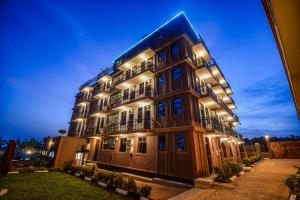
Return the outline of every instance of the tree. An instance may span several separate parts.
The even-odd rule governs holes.
[[[6,176],[10,168],[11,164],[11,162],[15,154],[16,146],[16,141],[10,141],[8,145],[8,147],[6,151],[3,156],[2,160],[0,162],[0,176]]]
[[[58,130],[58,131],[62,137],[65,133],[66,135],[66,130],[65,129],[62,129]]]
[[[5,146],[7,145],[8,141],[0,136],[0,149],[1,149]]]

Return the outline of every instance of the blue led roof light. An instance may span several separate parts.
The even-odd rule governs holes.
[[[183,11],[181,12],[176,15],[159,27],[146,36],[141,40],[132,46],[120,55],[113,60],[113,62],[114,62],[127,53],[139,44],[141,43],[150,37],[155,33],[162,29],[164,27],[172,21],[177,18],[181,16],[183,16],[186,20],[188,23],[188,24],[192,29],[194,34],[197,39],[197,40],[202,41],[202,38],[197,33],[186,16]]]

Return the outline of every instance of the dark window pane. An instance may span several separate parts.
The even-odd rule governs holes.
[[[166,136],[159,136],[159,151],[166,151]]]
[[[179,44],[177,43],[173,45],[172,44],[171,50],[171,54],[173,58],[180,56],[179,55]]]
[[[185,135],[183,134],[177,134],[175,135],[176,145],[176,151],[184,151],[185,149]]]
[[[146,145],[147,145],[146,141],[146,137],[139,137],[138,140],[138,151],[136,152],[141,153],[146,153]]]
[[[115,141],[114,138],[107,138],[103,140],[104,147],[102,147],[106,150],[114,150]]]
[[[139,107],[138,110],[138,117],[137,122],[140,123],[142,122],[143,108],[144,107]]]
[[[164,62],[165,58],[165,51],[162,51],[158,53],[158,62]]]
[[[173,80],[177,80],[181,79],[181,69],[179,68],[175,68],[172,72],[172,78]]]
[[[126,123],[126,117],[127,111],[125,111],[121,113],[121,125],[125,125]]]
[[[127,139],[125,138],[121,138],[120,141],[120,147],[119,151],[122,152],[126,152]]]
[[[159,76],[158,79],[158,86],[164,86],[165,84],[165,75],[163,74]]]
[[[183,110],[183,99],[180,97],[176,98],[173,100],[173,113],[176,114],[182,114]]]
[[[158,117],[164,117],[165,115],[165,102],[162,102],[158,104]]]

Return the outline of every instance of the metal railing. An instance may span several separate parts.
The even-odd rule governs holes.
[[[143,90],[139,89],[139,90],[130,91],[128,94],[124,95],[124,94],[117,99],[113,101],[110,102],[110,108],[114,108],[122,105],[125,104],[141,99],[148,97],[153,98],[154,93],[153,88],[146,88]]]
[[[155,67],[153,63],[147,63],[144,65],[140,65],[138,66],[134,69],[129,70],[116,78],[113,80],[113,84],[114,86],[120,84],[120,83],[128,80],[144,72],[149,71],[147,70],[154,71],[155,69]]]
[[[134,119],[136,120],[126,121],[122,122],[122,121],[115,124],[111,124],[107,126],[107,130],[108,134],[111,134],[126,133],[140,131],[151,131],[154,127],[154,123],[153,119]]]
[[[93,95],[87,95],[82,93],[76,96],[76,104],[78,104],[86,101],[90,101],[91,100],[91,96]]]
[[[94,95],[101,94],[99,93],[105,92],[109,93],[110,92],[110,88],[101,86],[101,87],[98,85],[94,87],[93,94]]]

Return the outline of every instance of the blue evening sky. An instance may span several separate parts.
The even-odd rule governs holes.
[[[298,120],[287,80],[277,48],[260,0],[246,1],[186,1],[178,0],[166,1],[162,0],[142,1],[101,1],[77,0],[73,1],[49,0],[2,0],[0,4],[0,62],[1,70],[0,87],[1,91],[0,106],[0,112],[2,119],[0,123],[0,136],[11,138],[41,137],[57,135],[57,129],[68,128],[76,93],[80,84],[96,75],[102,67],[112,66],[112,59],[137,42],[144,35],[149,33],[183,10],[199,34],[200,33],[234,91],[234,98],[238,107],[237,113],[242,124],[238,129],[246,138],[268,134],[272,136],[280,136],[300,133],[300,124]]]

